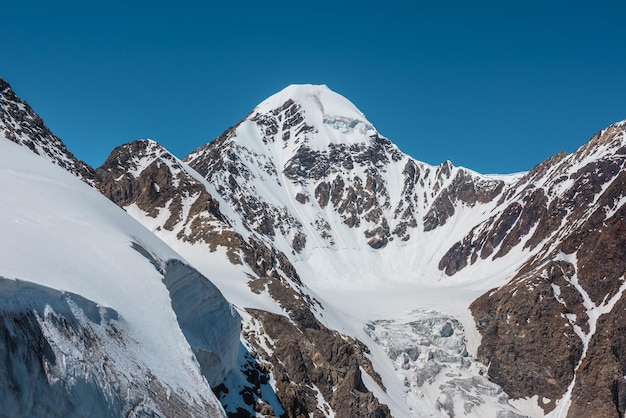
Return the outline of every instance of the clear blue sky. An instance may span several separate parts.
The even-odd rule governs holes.
[[[78,157],[97,167],[115,146],[139,138],[154,138],[180,158],[213,138],[245,116],[259,101],[293,83],[326,84],[355,103],[375,126],[405,152],[422,161],[437,165],[446,160],[485,173],[525,171],[560,150],[571,152],[604,126],[626,118],[626,1],[475,1],[280,2],[202,1],[23,1],[3,3],[0,30],[0,73]]]

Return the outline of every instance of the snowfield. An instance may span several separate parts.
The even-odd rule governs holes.
[[[235,362],[239,335],[239,317],[216,289],[202,277],[198,295],[212,298],[213,305],[199,317],[187,306],[179,302],[175,313],[176,294],[171,288],[191,274],[200,277],[180,256],[119,208],[76,177],[36,155],[26,148],[0,137],[0,248],[0,275],[6,284],[0,287],[3,300],[13,300],[16,287],[27,297],[9,306],[3,304],[4,315],[26,309],[35,309],[37,321],[51,334],[56,326],[48,319],[68,312],[57,312],[56,303],[47,300],[47,295],[56,292],[66,298],[74,317],[81,317],[82,329],[93,328],[99,348],[93,350],[111,358],[120,387],[99,389],[112,399],[115,392],[127,387],[129,398],[136,397],[145,410],[162,415],[169,413],[150,398],[151,382],[156,382],[163,394],[191,413],[223,414],[222,408],[213,395],[190,344],[212,356],[218,367],[213,380],[220,382]],[[69,372],[82,369],[68,366],[72,362],[96,360],[75,358],[68,349],[71,340],[55,338],[50,334],[50,344],[59,343],[54,349],[63,354],[64,367],[47,376],[49,385],[55,385],[55,379],[65,379],[63,385],[72,385],[76,378]],[[97,378],[82,375],[85,387],[96,384]],[[107,338],[106,329],[113,334],[113,329],[120,331],[120,338]],[[179,322],[181,317],[194,320],[193,328]],[[12,377],[24,386],[29,384],[19,379],[30,379],[25,375]],[[24,292],[29,286],[48,290]],[[92,310],[110,313],[106,315],[89,315]],[[88,394],[96,389],[83,389]],[[51,367],[59,361],[58,354]],[[22,414],[29,415],[27,408]]]

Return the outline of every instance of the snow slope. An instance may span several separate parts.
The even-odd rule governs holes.
[[[120,398],[124,408],[164,416],[175,412],[219,416],[223,411],[210,389],[193,352],[202,349],[213,356],[213,361],[222,364],[214,379],[219,381],[234,364],[238,342],[239,318],[215,288],[197,284],[200,294],[212,299],[214,304],[195,326],[202,330],[191,330],[177,317],[193,315],[192,306],[176,306],[176,285],[190,275],[201,276],[191,268],[170,248],[112,203],[74,176],[20,146],[0,137],[0,275],[8,284],[2,286],[2,298],[11,298],[11,292],[31,286],[47,290],[24,292],[14,307],[3,305],[4,315],[11,309],[18,313],[31,306],[37,307],[35,316],[56,356],[50,367],[57,365],[61,355],[63,361],[59,370],[47,372],[48,386],[59,385],[73,387],[81,373],[87,387],[98,380],[97,376],[85,372],[79,362],[96,360],[100,352],[109,357],[119,386],[99,389],[106,399]],[[67,329],[59,328],[51,318],[63,316],[64,312],[54,312],[58,303],[46,300],[47,294],[67,299],[74,318],[65,319],[73,323],[78,317],[84,334],[90,329],[96,335],[94,347],[82,353],[96,359],[73,357],[77,341],[69,338]],[[106,338],[116,331],[120,338]],[[88,398],[92,391],[84,389],[82,393]],[[90,315],[94,309],[102,315]],[[127,404],[132,398],[137,404]]]

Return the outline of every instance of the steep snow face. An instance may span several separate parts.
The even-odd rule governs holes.
[[[376,131],[373,126],[359,109],[346,98],[334,92],[324,85],[291,85],[280,92],[270,97],[257,106],[253,111],[250,119],[269,123],[268,127],[271,131],[274,126],[287,135],[284,127],[302,123],[301,130],[313,129],[312,134],[308,137],[306,142],[312,150],[326,150],[330,144],[357,144],[369,140],[370,136],[375,135]],[[295,141],[299,138],[295,137],[290,142],[288,138],[284,138],[291,147],[281,147],[285,152],[276,151],[287,156],[299,144]],[[277,115],[285,109],[284,118],[280,117],[276,121],[266,117],[272,114]]]
[[[448,162],[436,167],[416,161],[402,153],[388,140],[380,135],[353,104],[324,86],[301,85],[289,87],[260,104],[246,119],[211,143],[190,154],[185,161],[207,179],[239,219],[234,225],[242,235],[252,233],[289,255],[294,263],[303,263],[315,270],[321,265],[324,271],[314,271],[314,277],[331,277],[335,284],[344,270],[319,262],[330,257],[339,265],[352,265],[351,275],[364,279],[391,275],[401,281],[438,281],[443,278],[437,262],[454,243],[453,238],[469,231],[476,221],[487,219],[496,199],[515,178],[483,176],[466,169],[454,167]],[[393,254],[401,254],[402,262]],[[437,245],[425,246],[426,241]]]
[[[209,415],[224,413],[203,376],[193,351],[214,357],[216,380],[221,379],[234,363],[238,342],[239,319],[215,288],[195,286],[197,299],[208,298],[212,303],[212,309],[201,308],[203,331],[198,330],[199,324],[189,324],[198,305],[184,306],[177,287],[181,281],[190,282],[189,274],[199,276],[170,248],[96,191],[65,171],[46,162],[23,147],[0,138],[0,228],[3,232],[0,237],[0,276],[32,283],[61,292],[70,292],[88,301],[72,312],[74,316],[88,316],[71,332],[95,333],[95,348],[81,351],[85,361],[98,361],[98,353],[105,353],[115,360],[110,373],[123,383],[118,387],[97,389],[112,398],[121,394],[113,392],[128,388],[131,399],[153,405],[150,410],[158,415],[166,415],[176,410],[163,411],[159,397],[173,397],[179,413]],[[61,378],[71,385],[71,374],[65,374],[64,370],[80,370],[81,357],[66,353],[81,350],[67,345],[83,344],[55,322],[59,317],[76,324],[45,297],[51,290],[26,302],[38,307],[31,322],[36,321],[58,357],[63,352],[65,369],[46,375],[48,385],[54,385],[54,379]],[[103,317],[95,320],[89,313],[103,309],[114,312],[114,320]],[[46,333],[60,333],[66,336],[53,341]],[[99,379],[94,377],[85,384],[97,387]],[[4,286],[5,296],[10,296],[11,288]]]

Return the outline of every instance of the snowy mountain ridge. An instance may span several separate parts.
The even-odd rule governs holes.
[[[77,159],[72,153],[68,151],[64,143],[49,130],[42,120],[29,105],[17,96],[6,81],[0,78],[0,132],[5,138],[29,148],[33,152],[66,169],[89,183],[93,178],[93,169],[83,162]]]
[[[47,416],[90,413],[102,416],[121,414],[158,415],[197,414],[219,416],[223,411],[201,372],[207,373],[208,379],[221,382],[235,363],[240,319],[217,289],[151,233],[74,176],[2,137],[0,143],[0,171],[2,242],[1,269],[3,300],[16,300],[2,305],[4,336],[2,343],[6,350],[3,378],[14,389],[2,395],[2,404],[16,416],[40,415]],[[195,304],[189,295],[180,294],[180,286],[200,298]],[[32,360],[18,367],[24,357]],[[38,352],[43,345],[48,351]]]
[[[214,141],[188,155],[184,161],[205,177],[228,204],[238,212],[246,228],[254,231],[263,239],[268,236],[281,241],[280,250],[302,254],[300,258],[310,258],[317,251],[363,248],[384,248],[396,239],[395,246],[403,247],[413,234],[417,236],[444,224],[454,210],[456,202],[470,206],[486,203],[504,187],[503,177],[509,182],[515,179],[501,176],[495,179],[453,166],[447,162],[436,168],[417,161],[402,153],[390,141],[379,135],[373,127],[350,102],[323,86],[289,86],[259,105],[248,117]],[[331,117],[354,126],[347,131],[325,122]]]
[[[200,273],[166,276],[185,261],[168,262],[145,242],[136,248],[163,278],[180,329],[229,416],[476,416],[520,417],[621,416],[626,410],[626,342],[616,330],[624,327],[626,255],[626,205],[626,122],[619,122],[603,130],[573,154],[558,154],[524,174],[486,176],[447,162],[435,167],[412,159],[383,137],[352,103],[324,86],[294,85],[260,103],[243,121],[180,161],[153,140],[137,141],[117,147],[91,178],[97,188],[189,261]],[[229,351],[230,373],[204,352],[212,337],[203,342],[192,311],[214,318],[213,303],[197,295],[214,293],[208,277],[235,306],[243,321],[239,349]],[[17,125],[5,125],[5,131],[13,132]]]

